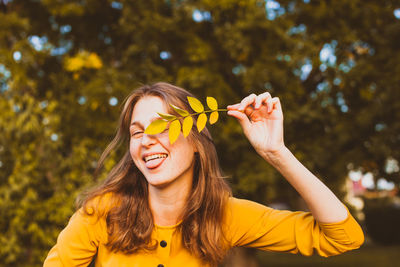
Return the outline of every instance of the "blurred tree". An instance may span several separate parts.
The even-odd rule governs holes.
[[[301,161],[338,193],[349,170],[372,172],[376,178],[385,177],[399,184],[399,171],[386,168],[388,160],[399,161],[400,123],[399,78],[400,2],[392,0],[280,1],[266,0],[183,1],[179,0],[117,1],[105,0],[67,1],[53,0],[0,0],[0,160],[0,266],[40,266],[48,250],[74,210],[73,202],[78,192],[93,182],[92,173],[97,159],[114,133],[120,105],[127,94],[140,84],[161,81],[171,82],[190,90],[201,99],[208,95],[215,96],[221,105],[232,104],[251,93],[260,93],[267,90],[282,99],[285,117],[285,142]],[[221,116],[223,122],[210,127],[216,142],[222,164],[237,195],[262,202],[284,199],[294,206],[298,196],[282,177],[253,152],[234,119]],[[115,158],[108,163],[106,170],[115,162]]]

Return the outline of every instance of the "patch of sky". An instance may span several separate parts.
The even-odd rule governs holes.
[[[2,93],[8,90],[9,88],[8,84],[8,80],[11,76],[11,72],[2,64],[0,64],[0,93]]]
[[[45,109],[48,105],[48,101],[46,100],[42,101],[39,103],[39,105],[41,109]]]
[[[160,57],[162,60],[166,60],[171,58],[171,53],[167,51],[161,51],[160,53]]]
[[[340,83],[343,81],[338,77],[336,77],[335,79],[334,77],[333,84],[337,86],[341,84]]]
[[[400,8],[398,8],[394,10],[394,16],[398,19],[400,19]]]
[[[245,67],[241,64],[240,64],[236,65],[236,66],[232,68],[232,73],[236,75],[237,75],[241,74],[245,72]]]
[[[265,6],[268,20],[274,20],[285,13],[285,9],[284,8],[280,6],[279,2],[272,0],[266,0],[265,2]]]
[[[291,60],[291,56],[289,55],[285,55],[284,58],[285,61],[288,62]]]
[[[303,0],[303,2],[307,4],[310,3],[310,0]]]
[[[342,92],[338,92],[336,95],[336,101],[338,105],[339,105],[342,112],[346,113],[348,110],[348,106],[347,106]]]
[[[111,6],[112,8],[121,10],[123,8],[123,4],[117,1],[113,1],[111,4]]]
[[[55,47],[51,49],[50,54],[53,56],[59,56],[63,55],[69,51],[73,46],[73,42],[70,40],[60,40],[60,45],[59,47]]]
[[[300,79],[304,81],[304,79],[305,81],[311,72],[312,70],[312,65],[310,60],[306,60],[305,64],[303,65],[302,66],[300,70]]]
[[[17,62],[21,60],[22,56],[21,52],[19,51],[15,51],[13,54],[13,59]]]
[[[289,55],[282,55],[280,54],[276,56],[276,58],[278,61],[282,61],[283,60],[289,62],[291,60],[291,56]]]
[[[328,66],[324,63],[322,63],[319,67],[319,68],[322,72],[326,71],[327,67]]]
[[[85,104],[87,100],[85,96],[81,96],[78,98],[78,102],[80,105],[84,105]]]
[[[71,32],[72,28],[71,25],[62,25],[64,26],[60,26],[60,32],[61,34],[65,34]]]
[[[48,44],[48,38],[46,36],[40,37],[35,35],[33,36],[29,36],[28,39],[29,42],[33,48],[37,51],[42,51],[45,47],[46,49],[46,44]]]
[[[111,97],[109,100],[109,105],[114,106],[116,106],[118,103],[118,99],[115,97]]]
[[[342,62],[339,66],[339,70],[344,71],[342,72],[348,73],[351,69],[347,64],[343,63]]]
[[[14,104],[13,107],[14,112],[19,112],[21,108],[20,107],[18,104]]]
[[[52,133],[50,137],[52,141],[57,141],[58,139],[58,135],[55,133],[53,133],[53,135]]]
[[[67,53],[68,49],[64,47],[56,47],[58,48],[53,48],[51,51],[51,55],[54,56],[59,56],[64,54]]]
[[[329,83],[326,81],[322,81],[324,82],[319,83],[316,88],[318,92],[327,91],[329,91],[330,87]]]
[[[320,59],[321,61],[329,66],[331,66],[335,65],[336,61],[335,50],[337,43],[335,40],[330,43],[328,43],[324,44],[324,45],[320,52]]]
[[[203,11],[196,9],[195,9],[192,14],[192,18],[195,22],[210,21],[211,21],[212,17],[211,18],[211,13],[208,11]]]
[[[295,26],[289,29],[288,34],[291,35],[303,33],[306,31],[306,26],[303,24],[299,24],[301,25]]]
[[[2,93],[6,91],[8,91],[9,87],[7,83],[6,82],[2,82],[0,79],[0,93]]]
[[[378,133],[379,132],[386,128],[386,125],[383,123],[378,123],[375,125],[375,129]]]
[[[2,74],[5,79],[7,79],[11,77],[11,72],[2,64],[0,64],[0,74]]]

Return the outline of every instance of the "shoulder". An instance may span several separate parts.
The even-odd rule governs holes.
[[[241,199],[233,197],[229,197],[226,208],[227,208],[228,216],[230,212],[232,216],[233,215],[251,213],[251,214],[258,213],[264,213],[269,211],[272,210],[271,208],[253,201],[248,200],[244,199]]]
[[[112,208],[118,205],[118,199],[115,194],[111,192],[108,192],[103,194],[92,197],[87,199],[79,210],[82,214],[89,215],[96,215],[96,217],[102,217],[107,215]]]
[[[227,202],[225,210],[225,223],[229,228],[234,227],[242,228],[243,227],[251,227],[254,223],[259,221],[263,218],[267,217],[268,215],[273,209],[264,205],[260,204],[256,202],[244,199],[234,198],[236,197],[230,197]]]

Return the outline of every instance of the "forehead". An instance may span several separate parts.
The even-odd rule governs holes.
[[[131,117],[131,123],[134,122],[139,122],[143,124],[144,123],[156,117],[159,117],[157,113],[157,112],[166,113],[167,113],[167,110],[165,102],[159,97],[155,96],[146,96],[142,98],[135,104]]]

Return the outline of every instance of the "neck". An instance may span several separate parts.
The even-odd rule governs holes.
[[[155,224],[162,226],[169,226],[177,224],[182,218],[183,212],[192,184],[192,180],[188,181],[189,180],[182,179],[182,181],[174,181],[177,182],[162,188],[152,187],[154,186],[149,186],[149,202],[150,206],[153,216]]]

